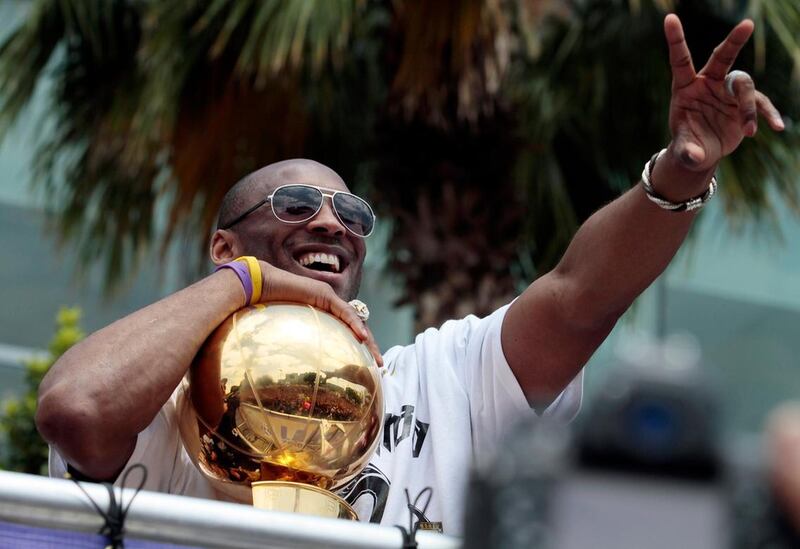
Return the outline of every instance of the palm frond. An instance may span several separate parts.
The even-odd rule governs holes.
[[[790,121],[800,118],[800,84],[787,75],[798,72],[800,8],[794,0],[692,0],[584,0],[569,3],[550,0],[463,0],[372,2],[365,0],[294,1],[290,0],[36,0],[25,23],[0,44],[0,136],[20,114],[46,71],[52,80],[51,130],[43,132],[36,173],[52,198],[53,217],[64,240],[77,243],[86,266],[102,261],[111,284],[132,270],[149,246],[185,240],[200,249],[214,224],[214,214],[224,193],[240,176],[268,162],[292,156],[311,156],[329,164],[374,200],[381,216],[397,219],[389,245],[393,269],[404,278],[405,300],[417,303],[428,322],[438,302],[441,314],[457,314],[470,280],[478,280],[471,309],[480,313],[509,296],[515,285],[555,265],[581,221],[636,181],[643,161],[668,141],[666,118],[671,84],[662,27],[664,11],[675,8],[681,17],[697,65],[745,12],[757,20],[756,44],[743,52],[739,66],[749,71]],[[797,210],[798,130],[777,137],[764,128],[721,167],[722,195],[730,220],[771,220],[777,199]],[[468,279],[451,280],[446,274],[462,269]]]
[[[773,0],[759,1],[751,0],[748,4],[747,15],[753,18],[756,22],[761,24],[756,26],[756,68],[763,72],[768,62],[766,58],[766,35],[770,30],[775,33],[783,49],[792,59],[794,66],[794,79],[800,78],[800,38],[797,31],[800,27],[800,4],[791,0]]]
[[[7,37],[0,47],[0,87],[3,91],[0,97],[0,137],[4,136],[19,114],[27,104],[40,80],[43,71],[63,37],[66,29],[64,14],[57,3],[40,1],[30,7],[30,14],[24,23]]]
[[[219,57],[229,47],[231,39],[239,34],[242,42],[235,47],[239,50],[237,57],[237,70],[242,74],[257,74],[257,84],[263,85],[266,80],[285,70],[296,70],[305,65],[318,72],[327,61],[340,64],[349,40],[353,21],[365,8],[363,0],[336,0],[321,3],[289,2],[278,0],[230,2],[218,0],[203,14],[195,30],[202,31],[219,20],[223,21],[210,52],[212,57]]]
[[[775,201],[779,200],[792,211],[800,215],[800,192],[798,188],[797,175],[800,171],[800,156],[797,152],[800,145],[800,133],[796,126],[791,126],[781,134],[776,134],[763,127],[753,139],[743,142],[735,154],[725,160],[720,167],[721,197],[725,204],[726,217],[734,228],[753,221],[760,222],[774,220],[777,210]]]
[[[358,26],[363,3],[358,1],[340,1],[321,4],[309,11],[310,3],[290,2],[216,2],[208,6],[190,5],[184,11],[164,13],[143,56],[159,77],[149,79],[156,100],[144,105],[140,117],[143,127],[165,127],[159,137],[170,145],[173,182],[163,249],[172,237],[188,227],[200,225],[203,236],[209,234],[215,221],[214,214],[225,192],[237,179],[261,165],[286,157],[307,156],[312,139],[308,130],[309,120],[324,105],[321,96],[325,84],[359,59],[354,55],[347,64],[340,61],[344,45],[349,44],[351,28]],[[191,40],[186,40],[184,29],[189,29]],[[350,83],[341,90],[355,90]]]

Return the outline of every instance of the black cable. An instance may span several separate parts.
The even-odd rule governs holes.
[[[124,527],[127,514],[135,497],[143,488],[147,479],[147,468],[142,464],[138,463],[131,466],[122,473],[119,501],[116,496],[113,484],[106,482],[100,483],[107,489],[109,496],[109,505],[107,511],[103,511],[83,487],[77,479],[72,478],[73,481],[84,494],[97,512],[105,521],[98,533],[106,537],[109,543],[106,549],[124,549]],[[127,505],[123,505],[122,498],[123,494],[122,490],[125,486],[129,473],[135,469],[142,469],[142,477],[139,484]]]
[[[432,498],[432,487],[426,487],[417,495],[412,504],[408,489],[405,490],[407,505],[409,512],[409,528],[407,529],[400,525],[396,525],[403,535],[403,544],[400,549],[418,549],[418,545],[415,538],[418,531],[420,522],[429,522],[425,514]],[[429,496],[422,509],[418,508],[419,500],[425,495]],[[413,520],[416,516],[416,522]]]
[[[418,530],[419,521],[429,522],[428,518],[424,515],[431,501],[433,491],[431,487],[426,487],[415,498],[413,505],[410,503],[407,489],[406,494],[409,507],[409,510],[413,512],[419,519],[415,526]],[[420,498],[425,495],[429,496],[422,510],[419,509],[418,504]]]

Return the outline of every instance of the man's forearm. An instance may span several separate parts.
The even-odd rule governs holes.
[[[669,212],[652,203],[639,183],[632,189],[591,216],[577,232],[560,263],[555,269],[534,282],[509,309],[503,325],[502,342],[505,355],[522,388],[533,404],[547,403],[559,393],[579,371],[613,327],[619,317],[639,294],[663,271],[682,243],[696,214]],[[651,181],[658,192],[673,201],[682,201],[701,194],[707,187],[711,173],[696,173],[686,168],[670,155],[665,155],[657,162]]]
[[[137,434],[150,423],[182,378],[197,351],[211,331],[230,314],[243,305],[243,292],[235,273],[225,269],[126,317],[93,334],[72,348],[59,359],[42,382],[36,423],[45,438],[56,445],[74,465],[86,474],[107,477],[112,475],[126,462]]]
[[[616,319],[632,302],[664,270],[683,242],[695,217],[693,212],[672,212],[661,208],[648,199],[640,183],[634,188],[590,217],[579,230],[555,271],[556,275],[568,282],[570,288],[581,288],[577,292],[565,295],[576,302],[569,307],[580,312],[581,319],[588,323],[605,322],[610,318]],[[651,180],[658,193],[673,201],[684,201],[703,194],[708,187],[712,172],[697,173],[689,170],[668,151],[658,160]]]

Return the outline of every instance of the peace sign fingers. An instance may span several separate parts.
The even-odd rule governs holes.
[[[734,151],[745,137],[752,137],[756,134],[759,115],[766,119],[773,130],[783,130],[783,123],[778,112],[766,96],[757,90],[751,76],[739,70],[730,72],[741,50],[753,33],[754,23],[747,19],[738,24],[714,50],[703,68],[695,72],[680,20],[673,13],[665,17],[664,28],[669,48],[670,62],[673,80],[669,117],[669,126],[673,141],[673,151],[685,166],[695,172],[706,172],[714,169],[720,160]]]
[[[690,52],[687,45],[681,23],[678,17],[674,14],[670,14],[665,18],[664,25],[664,29],[669,49],[669,59],[672,71],[673,83],[673,89],[679,89],[691,83],[694,79],[696,75]]]
[[[740,51],[752,34],[754,27],[753,21],[746,19],[738,24],[728,35],[724,41],[715,48],[711,56],[705,66],[701,69],[700,74],[710,79],[722,81],[730,70]]]

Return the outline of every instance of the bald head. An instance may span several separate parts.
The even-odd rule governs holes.
[[[321,163],[308,159],[290,159],[273,163],[263,167],[247,175],[231,187],[223,198],[219,211],[217,229],[228,226],[230,222],[279,186],[289,183],[306,183],[314,181],[326,181],[328,187],[348,190],[347,186],[343,180],[335,171]]]

